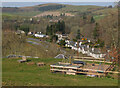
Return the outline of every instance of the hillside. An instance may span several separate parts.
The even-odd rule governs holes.
[[[69,49],[65,49],[61,48],[56,44],[48,42],[41,41],[38,39],[34,39],[29,37],[23,36],[25,35],[19,36],[21,35],[16,35],[15,33],[10,31],[8,32],[9,31],[4,31],[3,34],[2,38],[3,38],[2,44],[3,43],[2,47],[3,47],[2,51],[3,57],[5,57],[11,54],[18,55],[22,55],[35,57],[46,58],[52,58],[59,54],[72,55],[74,55],[74,51],[72,51]]]
[[[2,85],[5,86],[112,86],[118,86],[118,74],[114,74],[112,73],[118,71],[118,65],[117,61],[119,56],[117,50],[112,46],[118,46],[118,12],[116,7],[89,6],[88,5],[84,6],[67,5],[61,4],[50,3],[46,4],[39,5],[26,7],[15,7],[11,8],[11,7],[2,8],[2,57],[2,66],[3,70]],[[57,74],[57,72],[62,73],[64,74]],[[53,58],[58,55],[60,57]],[[75,60],[78,63],[74,63]]]
[[[82,34],[86,37],[92,40],[94,39],[93,36],[93,31],[95,30],[96,24],[97,22],[99,25],[99,39],[100,39],[105,42],[105,46],[112,47],[110,46],[114,44],[113,43],[117,45],[118,40],[117,31],[117,23],[118,25],[117,18],[118,18],[117,16],[118,12],[116,7],[112,8],[105,7],[99,6],[81,6],[67,5],[51,3],[47,3],[49,4],[45,4],[34,6],[29,7],[11,8],[4,8],[2,9],[3,13],[2,15],[3,17],[3,30],[9,29],[14,30],[16,30],[16,27],[22,25],[29,25],[30,31],[40,31],[44,33],[45,35],[47,25],[52,25],[56,23],[52,22],[49,21],[57,21],[60,19],[65,21],[65,32],[70,35],[69,36],[71,40],[75,38],[76,36],[77,30],[80,29],[81,33]],[[94,23],[91,23],[91,18],[93,17],[95,21]],[[33,21],[31,22],[30,20],[32,17]],[[112,37],[111,35],[112,33]]]
[[[83,12],[97,10],[102,9],[105,7],[95,6],[80,6],[66,5],[60,4],[51,3],[47,4],[39,5],[28,7],[23,7],[17,8],[19,7],[12,7],[14,8],[8,7],[2,8],[3,13],[6,13],[19,15],[26,16],[24,15],[29,16],[34,16],[40,13],[47,11],[59,11],[61,13],[71,13],[78,14],[79,12]],[[27,15],[28,12],[29,15]]]

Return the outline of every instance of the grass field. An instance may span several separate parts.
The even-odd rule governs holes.
[[[113,79],[105,77],[101,78],[93,78],[81,75],[74,75],[76,76],[70,75],[61,74],[57,73],[58,74],[52,73],[50,71],[50,66],[48,65],[53,64],[57,62],[62,60],[58,59],[50,58],[45,59],[47,58],[37,59],[30,59],[32,63],[33,62],[42,62],[46,63],[46,65],[42,67],[39,67],[35,65],[28,65],[25,63],[18,63],[17,60],[19,59],[8,59],[4,58],[3,61],[3,77],[2,75],[3,79],[2,78],[3,82],[3,86],[24,86],[22,85],[27,86],[116,86],[118,81],[116,80],[118,79]]]

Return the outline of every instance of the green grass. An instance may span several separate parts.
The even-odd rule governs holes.
[[[105,15],[96,15],[95,14],[94,19],[97,20],[101,19],[105,17]]]
[[[69,5],[65,5],[67,6],[63,8],[58,10],[58,11],[62,12],[69,13],[76,15],[76,14],[85,12],[90,11],[92,11],[92,9],[102,8],[99,6],[88,6],[90,5],[86,6],[88,5],[84,6],[79,6]]]
[[[117,79],[111,79],[106,77],[100,78],[94,78],[88,77],[81,75],[74,75],[76,76],[70,75],[60,74],[56,73],[58,74],[52,73],[51,74],[50,69],[49,65],[52,64],[56,63],[57,62],[62,60],[58,59],[49,58],[45,59],[47,58],[39,59],[30,59],[32,63],[33,62],[42,62],[46,63],[46,65],[42,67],[39,67],[35,65],[28,65],[25,63],[18,63],[17,60],[19,59],[5,59],[7,58],[3,59],[3,86],[4,86],[8,85],[7,86],[11,85],[16,86],[24,86],[22,85],[27,86],[116,86],[117,84]]]
[[[40,11],[31,11],[27,12],[23,12],[13,13],[14,15],[23,16],[29,16],[27,17],[35,16],[41,13]]]

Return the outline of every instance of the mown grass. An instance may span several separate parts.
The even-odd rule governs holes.
[[[3,82],[3,86],[34,86],[116,86],[118,81],[116,80],[118,79],[112,79],[104,77],[102,78],[95,78],[87,77],[83,75],[74,75],[76,76],[70,75],[61,74],[57,73],[58,74],[52,73],[50,71],[50,66],[48,65],[53,64],[57,62],[62,60],[58,59],[50,58],[34,59],[30,59],[32,63],[33,62],[42,62],[46,63],[46,65],[42,67],[38,67],[37,65],[28,65],[25,63],[18,63],[17,60],[19,59],[7,59],[5,58],[4,57],[2,66],[3,70],[3,79],[2,77]]]

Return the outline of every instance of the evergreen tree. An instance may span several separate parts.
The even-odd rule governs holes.
[[[17,24],[15,24],[14,27],[16,31],[21,27]]]
[[[46,31],[46,35],[49,35],[49,25],[47,25]]]
[[[57,33],[59,30],[59,24],[57,23],[55,23],[56,31]]]
[[[52,25],[52,34],[54,35],[56,32],[56,25]]]
[[[92,15],[91,19],[91,23],[95,23],[95,21]]]
[[[61,31],[64,35],[65,31],[65,22],[63,20],[61,23]]]
[[[52,30],[53,25],[51,25],[49,29],[50,35],[53,35],[53,28]]]
[[[79,30],[78,28],[77,33],[76,39],[80,39],[80,28]]]
[[[59,44],[61,45],[59,46],[65,46],[66,43],[65,40],[61,40]]]
[[[64,21],[60,22],[62,21],[58,21],[57,26],[58,31],[63,33],[64,35],[65,31],[65,22]]]
[[[61,31],[61,24],[60,19],[57,24],[58,30],[59,31]]]
[[[87,18],[85,12],[83,15],[83,19],[86,19]]]
[[[60,22],[62,21],[57,21],[59,22],[46,27],[46,34],[49,35],[53,35],[57,32],[60,32],[64,34],[65,32],[65,22],[64,21]]]
[[[52,27],[53,25],[49,26],[47,26],[46,31],[47,36],[48,35],[52,35],[53,34],[52,31]]]
[[[54,35],[51,36],[51,41],[54,42],[56,42],[58,40],[58,36]]]
[[[25,33],[27,35],[29,31],[29,26],[27,25],[21,25],[20,28],[21,31],[22,29]]]
[[[94,39],[100,38],[99,37],[99,30],[98,23],[96,23],[96,25],[94,29],[93,34]]]

